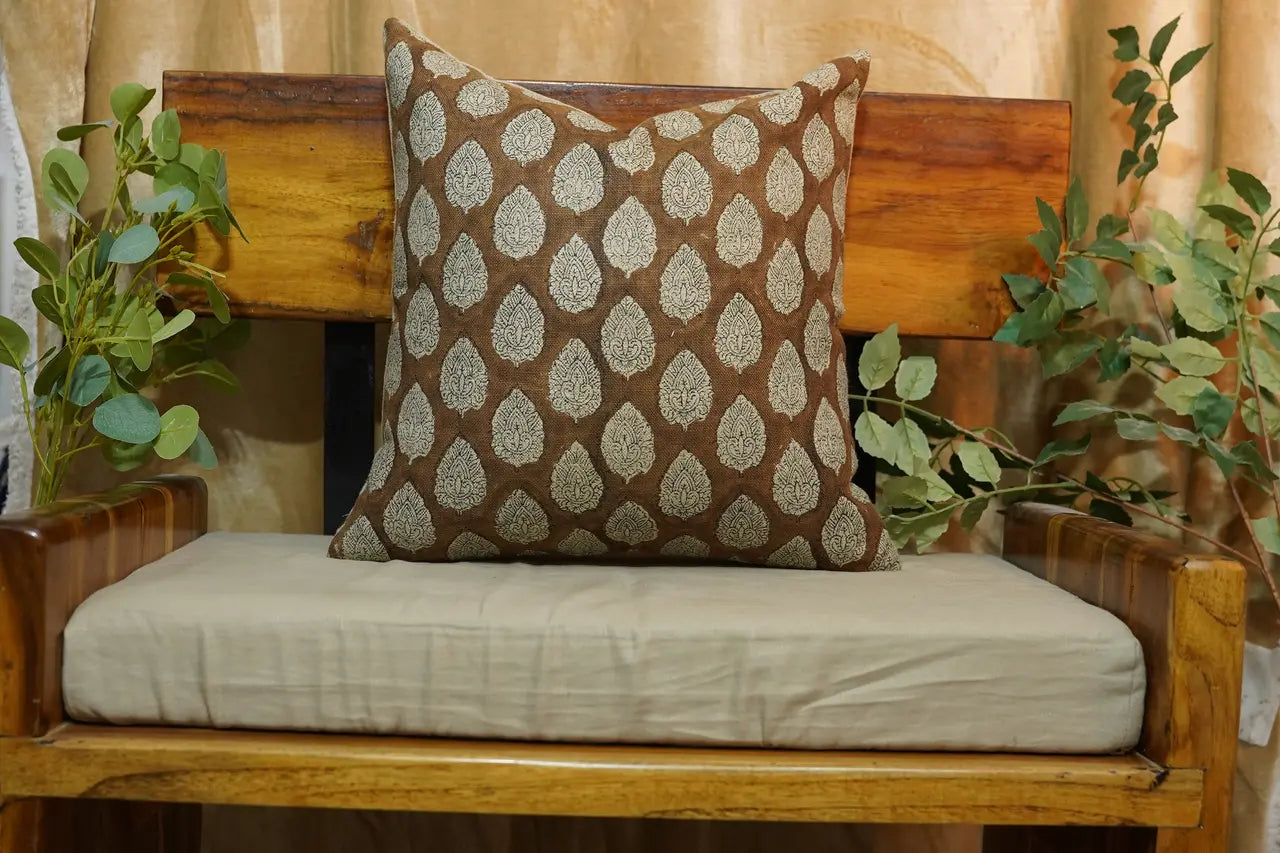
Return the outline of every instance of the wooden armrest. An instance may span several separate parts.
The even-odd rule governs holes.
[[[90,595],[201,535],[207,528],[207,494],[204,482],[197,477],[163,476],[89,496],[57,502],[44,507],[0,518],[0,736],[40,736],[62,720],[61,681],[61,634],[74,609]]]

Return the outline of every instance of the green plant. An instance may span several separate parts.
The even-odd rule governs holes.
[[[234,390],[238,382],[218,356],[244,341],[248,326],[230,322],[227,301],[214,280],[220,274],[196,262],[181,240],[195,225],[207,222],[224,236],[239,227],[227,205],[226,161],[221,151],[181,142],[179,119],[173,109],[159,113],[145,136],[140,114],[156,91],[128,82],[114,89],[109,97],[114,119],[65,127],[58,131],[58,139],[71,142],[101,129],[110,128],[116,164],[105,210],[91,222],[79,210],[91,177],[84,159],[68,149],[54,147],[43,159],[40,184],[48,209],[69,215],[65,264],[55,249],[30,236],[17,239],[14,244],[21,257],[43,280],[31,295],[34,306],[54,328],[56,341],[34,359],[28,334],[13,320],[0,316],[0,362],[20,372],[24,412],[37,463],[36,505],[56,499],[72,459],[87,449],[100,448],[110,465],[124,471],[142,464],[152,453],[167,460],[186,454],[206,468],[216,464],[216,456],[192,406],[176,405],[162,413],[143,392],[189,376],[201,376],[218,386]],[[193,287],[204,290],[217,322],[198,321],[186,307],[166,317],[161,308],[172,304],[173,291]],[[128,180],[137,173],[149,177],[155,196],[135,201]],[[161,268],[173,271],[162,284],[157,275]]]
[[[1063,216],[1037,198],[1042,229],[1028,238],[1046,266],[1039,276],[1007,275],[1003,277],[1017,308],[993,339],[1038,351],[1046,379],[1076,373],[1093,385],[1140,379],[1160,406],[1151,411],[1132,410],[1093,399],[1076,399],[1058,413],[1054,425],[1066,430],[1036,452],[1022,453],[1006,435],[993,428],[966,429],[920,405],[934,385],[936,366],[929,357],[902,358],[895,327],[867,343],[858,366],[866,393],[850,395],[862,407],[854,428],[860,445],[896,470],[883,484],[880,502],[895,542],[927,547],[956,519],[970,529],[992,501],[1036,500],[1078,505],[1095,515],[1129,525],[1135,515],[1166,524],[1235,556],[1262,576],[1280,605],[1270,557],[1280,553],[1280,504],[1273,441],[1280,433],[1280,310],[1280,276],[1265,274],[1268,255],[1280,255],[1280,211],[1259,179],[1231,167],[1207,180],[1197,200],[1197,216],[1188,228],[1166,210],[1139,208],[1144,183],[1157,168],[1167,130],[1177,119],[1172,90],[1208,53],[1209,44],[1191,51],[1166,67],[1165,53],[1179,20],[1160,29],[1143,55],[1135,27],[1111,30],[1119,61],[1139,63],[1123,75],[1112,96],[1128,110],[1134,143],[1120,154],[1117,183],[1134,182],[1127,210],[1098,217],[1089,237],[1089,206],[1078,178],[1070,185]],[[1127,477],[1069,476],[1054,471],[1051,462],[1088,451],[1092,434],[1108,427],[1132,444],[1173,441],[1213,460],[1241,517],[1249,521],[1250,547],[1240,550],[1196,527],[1175,495]],[[1113,292],[1134,289],[1151,302],[1154,322],[1129,321]],[[892,425],[875,412],[876,405],[899,413]],[[882,393],[892,379],[896,397]]]

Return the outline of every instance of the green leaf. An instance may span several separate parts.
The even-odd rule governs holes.
[[[931,393],[937,377],[937,366],[935,360],[928,356],[913,356],[902,360],[898,368],[895,384],[895,391],[898,397],[906,402],[924,399]]]
[[[57,131],[57,138],[62,141],[71,141],[79,139],[99,128],[112,126],[116,123],[111,120],[105,120],[103,121],[72,125],[61,128]]]
[[[1065,407],[1052,424],[1056,426],[1086,420],[1099,416],[1111,414],[1116,411],[1112,406],[1090,399],[1086,399],[1072,402]]]
[[[177,161],[192,171],[193,174],[198,174],[204,158],[206,154],[206,149],[200,145],[195,143],[183,142],[180,147],[180,153]]]
[[[1085,254],[1096,256],[1100,258],[1122,262],[1129,262],[1133,256],[1131,250],[1118,240],[1111,238],[1101,238],[1096,240],[1084,250]]]
[[[1280,554],[1280,524],[1275,517],[1268,516],[1252,520],[1251,524],[1255,535],[1260,543],[1266,551],[1272,554]]]
[[[1187,231],[1179,221],[1171,214],[1156,207],[1148,211],[1154,235],[1158,242],[1169,251],[1180,254],[1189,254],[1192,248],[1192,241]]]
[[[129,357],[136,367],[142,371],[149,369],[152,361],[152,347],[151,340],[152,330],[146,313],[138,311],[133,316],[126,329],[126,346]]]
[[[1271,207],[1271,194],[1258,178],[1247,172],[1229,167],[1227,169],[1228,182],[1232,188],[1259,217],[1264,216]]]
[[[1141,162],[1138,153],[1131,149],[1125,149],[1121,154],[1117,172],[1117,184],[1122,184],[1133,170]]]
[[[174,186],[149,199],[144,199],[133,203],[134,210],[141,213],[155,214],[168,212],[171,208],[180,213],[186,212],[195,202],[195,196],[186,188],[182,186]]]
[[[74,152],[60,148],[54,148],[47,152],[42,161],[41,182],[42,193],[46,203],[51,208],[69,213],[81,219],[76,208],[86,189],[89,178],[88,168],[84,161]]]
[[[1100,367],[1098,381],[1103,382],[1114,380],[1125,374],[1130,366],[1130,356],[1118,339],[1107,339],[1104,343],[1097,356]]]
[[[1104,339],[1092,333],[1080,331],[1068,331],[1054,334],[1041,341],[1038,347],[1040,352],[1043,374],[1045,378],[1050,378],[1071,372],[1087,362],[1090,357],[1101,348]]]
[[[1108,239],[1115,238],[1128,232],[1129,224],[1127,218],[1108,213],[1103,215],[1098,221],[1095,231],[1097,239]]]
[[[199,415],[193,407],[183,404],[168,409],[160,419],[161,426],[159,436],[155,439],[154,449],[157,455],[164,459],[174,459],[186,452],[195,440],[198,429]]]
[[[1059,285],[1059,292],[1063,295],[1065,310],[1075,310],[1094,304],[1098,299],[1099,287],[1095,280],[1095,276],[1102,279],[1102,292],[1108,295],[1106,281],[1093,261],[1080,255],[1069,259],[1065,266],[1065,274]]]
[[[1179,373],[1190,376],[1210,376],[1221,370],[1226,365],[1226,359],[1218,349],[1211,344],[1195,338],[1184,337],[1162,347],[1161,351],[1170,363]]]
[[[1182,428],[1160,423],[1159,426],[1161,431],[1170,438],[1178,442],[1194,447],[1199,446],[1202,437],[1196,432]]]
[[[1139,56],[1139,33],[1133,26],[1125,26],[1119,28],[1109,29],[1107,33],[1117,41],[1117,47],[1113,54],[1116,59],[1126,62],[1136,60]]]
[[[1280,275],[1274,275],[1257,282],[1257,288],[1263,292],[1258,295],[1260,299],[1263,294],[1276,300],[1280,301]]]
[[[1266,389],[1275,393],[1280,393],[1280,363],[1271,351],[1263,347],[1254,346],[1249,348],[1250,364],[1254,379]]]
[[[1062,319],[1065,308],[1062,296],[1055,292],[1047,291],[1034,301],[1023,315],[1018,343],[1022,344],[1035,342],[1045,337],[1054,330]]]
[[[78,406],[88,406],[96,400],[108,386],[112,373],[108,362],[97,354],[84,357],[78,361],[72,373],[67,393],[67,400]]]
[[[1280,256],[1280,237],[1278,237],[1271,242],[1267,248],[1267,251],[1273,255]]]
[[[1178,116],[1172,104],[1167,102],[1160,107],[1157,116],[1157,121],[1152,130],[1153,133],[1160,133],[1177,120]]]
[[[1150,134],[1150,129],[1146,124],[1147,117],[1158,102],[1158,98],[1152,92],[1148,91],[1142,93],[1134,104],[1133,109],[1127,124],[1136,131],[1144,129]]]
[[[861,385],[869,391],[876,390],[886,385],[896,372],[901,355],[897,324],[895,322],[865,343],[859,359],[858,371]],[[210,301],[212,305],[212,293]]]
[[[1175,18],[1161,28],[1153,38],[1150,47],[1148,57],[1151,64],[1158,67],[1161,63],[1170,41],[1179,23],[1180,16]]]
[[[957,455],[964,470],[974,480],[991,484],[998,484],[1001,474],[1001,469],[994,455],[987,446],[977,442],[967,441],[960,444],[956,450]]]
[[[1061,244],[1063,236],[1062,224],[1055,210],[1041,198],[1037,197],[1036,200],[1038,215],[1044,229],[1050,233],[1055,239],[1056,243]]]
[[[1094,517],[1131,527],[1133,523],[1127,511],[1122,507],[1112,502],[1099,498],[1093,498],[1089,505],[1089,514]]]
[[[124,122],[122,127],[124,140],[127,147],[134,152],[140,152],[142,145],[142,123],[140,117],[134,116]]]
[[[109,255],[115,240],[115,235],[108,231],[102,231],[97,236],[97,242],[93,262],[93,275],[96,277],[105,274],[109,262]]]
[[[211,333],[209,337],[209,343],[217,352],[230,352],[241,348],[248,342],[251,332],[251,327],[249,321],[244,319],[238,319]]]
[[[1143,151],[1142,157],[1142,161],[1134,171],[1134,176],[1140,178],[1157,169],[1159,153],[1157,147],[1154,143],[1148,143]]]
[[[1192,71],[1213,45],[1209,44],[1192,50],[1178,59],[1173,66],[1168,78],[1170,86],[1174,85]]]
[[[139,224],[131,227],[122,233],[115,239],[108,256],[109,262],[124,264],[138,263],[147,260],[155,252],[159,245],[159,238],[154,228],[147,224]]]
[[[1131,417],[1116,418],[1115,425],[1117,432],[1123,439],[1134,441],[1145,441],[1154,440],[1158,434],[1159,428],[1158,423],[1146,419]]]
[[[46,284],[37,287],[32,291],[31,300],[38,312],[61,330],[65,330],[66,323],[63,317],[52,285]]]
[[[1270,467],[1258,449],[1254,440],[1248,440],[1238,444],[1231,448],[1231,456],[1242,466],[1249,469],[1254,475],[1265,482],[1269,482],[1280,479]]]
[[[130,393],[108,399],[95,409],[92,422],[96,430],[105,437],[132,444],[149,444],[160,434],[161,420],[155,405],[149,400],[136,393]]]
[[[1127,339],[1131,353],[1134,355],[1147,359],[1162,361],[1164,357],[1163,353],[1159,347],[1153,343],[1137,336],[1132,336]]]
[[[66,369],[70,359],[70,350],[63,346],[50,358],[43,365],[40,369],[32,389],[37,396],[49,396],[56,387],[62,385],[66,378]]]
[[[927,438],[919,426],[909,418],[903,417],[893,424],[891,443],[896,456],[891,462],[907,474],[920,474],[929,470],[930,450]]]
[[[1198,377],[1179,376],[1160,387],[1156,392],[1156,397],[1179,415],[1191,415],[1198,395],[1205,390],[1214,390],[1213,386],[1205,379]]]
[[[1077,438],[1056,440],[1046,444],[1037,457],[1033,467],[1039,467],[1057,458],[1068,456],[1075,456],[1082,455],[1087,449],[1091,440],[1091,434],[1087,433]]]
[[[1190,327],[1198,331],[1209,333],[1220,331],[1226,327],[1231,318],[1223,296],[1217,288],[1199,279],[1181,279],[1174,283],[1173,301],[1181,316]]]
[[[30,340],[25,330],[14,321],[0,314],[0,363],[24,372],[24,364],[28,356],[30,348]]]
[[[893,434],[893,427],[876,413],[864,410],[857,418],[854,429],[855,439],[859,447],[869,454],[884,461],[893,462],[895,457]]]
[[[217,466],[217,455],[208,438],[202,429],[197,429],[195,438],[187,452],[188,457],[201,468],[211,469]]]
[[[1021,328],[1026,313],[1014,313],[1009,316],[993,336],[992,340],[996,342],[1020,344],[1021,334]]]
[[[1259,316],[1260,327],[1270,342],[1274,347],[1280,348],[1280,312],[1270,312]]]
[[[1212,439],[1205,438],[1205,449],[1217,465],[1224,477],[1231,477],[1238,466],[1237,460],[1223,447]]]
[[[1061,247],[1061,237],[1046,229],[1027,236],[1027,241],[1034,246],[1046,265],[1052,268],[1056,265]]]
[[[1040,279],[1032,276],[1016,274],[1004,274],[1002,279],[1008,288],[1013,299],[1021,308],[1026,309],[1041,293],[1045,292],[1046,288]]]
[[[195,196],[198,192],[200,184],[199,179],[195,171],[180,162],[171,162],[159,168],[153,178],[153,192],[157,195],[162,195],[169,190],[175,187],[182,187]]]
[[[1135,103],[1153,80],[1147,72],[1140,69],[1130,69],[1121,79],[1112,93],[1112,97],[1121,103],[1127,105]]]
[[[1072,243],[1082,238],[1088,226],[1089,212],[1088,202],[1081,179],[1077,175],[1071,182],[1066,198],[1065,208],[1067,227],[1067,240]]]
[[[110,94],[109,100],[112,112],[118,121],[123,123],[136,116],[140,113],[155,95],[156,90],[147,88],[135,82],[128,82],[115,87]]]
[[[197,192],[197,202],[209,222],[221,235],[226,236],[230,234],[230,224],[227,212],[216,190],[210,182],[202,181]]]
[[[1259,416],[1258,398],[1252,397],[1240,404],[1242,419],[1247,429],[1255,435],[1261,436],[1263,432],[1261,420]],[[1280,408],[1269,402],[1265,402],[1265,411],[1267,434],[1273,438],[1280,436]]]
[[[1256,225],[1250,217],[1230,206],[1219,204],[1202,205],[1200,209],[1212,218],[1247,240],[1251,239],[1256,232]]]
[[[37,239],[29,237],[20,237],[14,241],[14,245],[19,255],[27,265],[37,272],[42,278],[52,280],[56,277],[61,268],[55,251]]]
[[[102,446],[102,452],[105,459],[112,468],[118,471],[128,471],[143,465],[151,455],[152,449],[149,443],[132,444],[115,441],[107,441]]]
[[[168,161],[178,159],[180,152],[180,123],[176,110],[168,109],[161,112],[153,119],[150,139],[152,151],[162,159]]]
[[[1132,258],[1134,271],[1142,281],[1157,286],[1166,285],[1172,283],[1173,277],[1162,252],[1152,246],[1133,253]]]
[[[179,333],[191,325],[195,319],[194,313],[188,309],[183,309],[170,319],[158,330],[154,332],[151,338],[154,344],[167,339]]]
[[[912,476],[891,477],[886,480],[880,490],[879,505],[893,508],[919,508],[927,505],[929,488],[928,484],[923,478]]]

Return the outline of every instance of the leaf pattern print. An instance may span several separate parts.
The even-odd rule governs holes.
[[[844,430],[834,408],[827,399],[823,398],[820,402],[813,429],[813,441],[815,453],[824,465],[834,471],[838,471],[844,465],[847,458],[847,451]]]
[[[405,315],[404,328],[405,346],[411,356],[420,359],[433,352],[438,344],[440,332],[439,313],[433,296],[428,288],[420,287],[415,291]]]
[[[717,539],[727,547],[745,550],[760,547],[769,540],[769,520],[765,512],[753,501],[745,495],[741,495],[730,504],[722,514],[717,525]]]
[[[557,204],[578,214],[586,213],[600,203],[604,195],[604,168],[598,153],[588,143],[579,143],[561,158],[554,171],[552,185],[552,197]]]
[[[717,125],[712,135],[712,151],[717,160],[728,168],[736,175],[757,162],[760,154],[760,140],[759,131],[749,118],[739,113],[727,117]]]
[[[651,367],[655,353],[655,342],[653,328],[643,310],[631,296],[624,296],[606,317],[601,330],[601,348],[608,364],[616,373],[629,378]]]
[[[738,268],[755,261],[761,252],[763,239],[763,225],[755,206],[743,194],[738,193],[723,210],[718,220],[716,230],[716,243],[717,253],[724,262]]]
[[[540,159],[550,153],[555,135],[555,125],[544,111],[535,108],[524,111],[511,120],[504,130],[501,139],[501,147],[505,155],[523,166]]]
[[[799,443],[792,440],[776,464],[773,475],[773,498],[779,509],[790,516],[800,516],[816,508],[819,500],[820,484],[817,468]]]
[[[672,358],[659,381],[658,398],[659,408],[664,418],[670,423],[677,424],[686,429],[692,424],[705,419],[709,416],[712,402],[712,388],[710,376],[692,351],[685,349]]]
[[[456,98],[456,103],[459,109],[475,118],[481,118],[497,114],[505,110],[509,104],[509,96],[505,87],[496,81],[486,78],[481,78],[466,83],[459,92]]]
[[[627,198],[609,218],[602,236],[602,244],[607,258],[614,267],[622,271],[628,279],[635,271],[649,266],[652,262],[657,249],[657,235],[654,220],[634,195]]]
[[[469,339],[464,337],[457,340],[442,360],[440,370],[440,397],[447,407],[461,414],[481,408],[487,395],[488,385],[488,371],[476,347]]]
[[[410,461],[424,457],[428,454],[434,441],[435,429],[434,417],[429,400],[419,384],[415,382],[410,388],[401,403],[397,419],[396,440],[400,449]]]
[[[657,539],[657,525],[645,509],[633,501],[627,501],[615,509],[606,522],[605,533],[610,539],[632,546]]]
[[[655,461],[655,448],[653,432],[647,421],[631,402],[625,402],[607,422],[601,436],[601,454],[608,468],[627,482],[650,469]]]
[[[695,250],[687,243],[682,245],[673,253],[660,277],[659,304],[664,313],[687,324],[689,320],[707,308],[711,297],[711,280],[705,263]]]
[[[768,394],[770,406],[777,412],[793,419],[803,411],[807,403],[807,392],[803,365],[795,346],[790,340],[784,340],[775,357],[768,377]]]
[[[740,473],[760,463],[764,455],[766,443],[765,424],[758,411],[746,397],[740,394],[722,415],[717,428],[717,454],[722,464]]]
[[[463,231],[447,254],[443,272],[443,293],[445,301],[459,310],[466,310],[480,301],[487,290],[488,272],[483,256],[473,238]]]
[[[440,505],[460,512],[472,509],[484,499],[487,489],[487,479],[478,455],[465,439],[457,437],[445,452],[437,466],[434,491],[437,500]]]
[[[702,122],[695,114],[687,110],[677,110],[655,116],[652,120],[659,135],[665,138],[675,141],[679,141],[695,134],[702,129]]]
[[[409,144],[419,161],[425,161],[439,154],[442,150],[447,130],[446,117],[442,106],[436,95],[429,91],[420,95],[413,107],[409,124]]]
[[[410,206],[407,225],[408,240],[410,249],[419,262],[436,251],[440,237],[440,228],[439,213],[434,201],[424,188],[420,187]]]
[[[344,559],[384,562],[390,559],[385,547],[377,535],[367,517],[362,515],[349,525],[341,541],[341,554]]]
[[[566,312],[576,314],[595,306],[603,281],[603,274],[588,244],[578,234],[574,234],[556,253],[551,262],[548,277],[548,291],[558,307]]]
[[[506,256],[517,260],[532,256],[541,248],[545,236],[546,222],[544,214],[535,196],[525,186],[519,185],[499,204],[494,216],[493,233],[495,247]]]
[[[551,366],[548,377],[549,398],[553,409],[572,418],[576,422],[592,414],[599,408],[602,398],[601,374],[583,340],[574,338],[567,343]]]
[[[682,151],[673,158],[664,173],[662,183],[662,197],[664,210],[671,217],[688,223],[692,219],[709,213],[712,197],[712,180],[705,168],[690,153]]]
[[[495,517],[495,528],[500,536],[508,541],[526,545],[541,541],[550,535],[549,520],[544,510],[532,496],[518,488],[500,506]]]
[[[454,206],[465,212],[481,206],[487,202],[493,190],[493,173],[492,164],[482,146],[474,139],[468,139],[455,150],[447,163],[443,182],[447,200]]]
[[[544,428],[542,420],[532,401],[517,387],[498,405],[491,422],[491,437],[493,450],[496,456],[515,467],[532,464],[541,457],[544,447]]]
[[[766,174],[765,185],[766,202],[770,210],[781,215],[786,219],[798,212],[803,202],[804,194],[804,177],[800,166],[786,148],[780,148],[773,158]]]
[[[803,294],[804,280],[804,272],[798,252],[791,240],[784,238],[768,267],[766,279],[766,293],[774,309],[780,314],[787,315],[799,308]]]
[[[823,526],[821,537],[822,545],[829,559],[837,566],[843,566],[864,556],[867,543],[866,523],[855,504],[846,497],[840,496]]]
[[[518,365],[536,358],[542,351],[544,340],[545,320],[536,300],[523,284],[517,284],[503,300],[496,311],[492,329],[492,340],[494,349],[501,358]]]
[[[464,531],[452,541],[446,553],[451,561],[490,560],[500,555],[500,549],[487,539],[469,531]]]
[[[722,362],[740,374],[744,368],[753,364],[760,358],[763,344],[763,328],[758,314],[750,302],[740,293],[736,293],[723,310],[717,323],[715,338],[716,351]]]
[[[406,482],[393,496],[387,505],[383,518],[383,528],[387,538],[392,544],[405,551],[412,552],[427,548],[435,543],[436,535],[430,514],[421,496],[411,482]]]
[[[553,500],[565,512],[578,514],[593,510],[598,507],[603,495],[603,481],[593,464],[587,450],[576,440],[560,457],[553,468],[550,481],[550,492]]]
[[[712,492],[711,480],[705,468],[697,458],[687,450],[681,450],[664,475],[660,485],[659,498],[659,509],[666,514],[684,520],[705,511],[710,507]]]

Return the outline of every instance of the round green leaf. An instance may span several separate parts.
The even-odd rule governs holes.
[[[133,316],[126,330],[126,346],[129,357],[138,369],[145,371],[150,367],[152,359],[152,345],[151,338],[153,331],[147,313],[138,310]]]
[[[935,360],[928,356],[914,356],[904,359],[899,365],[894,386],[898,397],[905,401],[922,400],[930,394],[937,378],[937,368]]]
[[[886,421],[874,412],[864,411],[858,417],[855,424],[855,439],[859,447],[870,455],[883,460],[892,462],[894,457],[892,426]]]
[[[60,266],[56,252],[52,249],[37,239],[29,237],[22,237],[14,240],[14,245],[20,256],[25,262],[43,278],[52,280],[59,272]]]
[[[150,257],[159,246],[159,238],[154,228],[146,224],[141,224],[130,227],[115,239],[108,256],[110,262],[126,264],[142,262]]]
[[[175,406],[166,411],[160,420],[160,433],[155,443],[154,448],[157,455],[165,459],[173,459],[186,452],[196,438],[198,430],[199,415],[193,407],[184,404]]]
[[[146,444],[156,439],[161,430],[161,418],[154,404],[135,392],[111,398],[98,406],[93,415],[93,425],[100,434],[108,438],[131,444]]]
[[[153,343],[159,342],[174,336],[189,327],[195,319],[194,313],[189,309],[183,309],[159,329],[153,333],[152,338]]]
[[[863,387],[869,391],[881,388],[893,377],[898,367],[901,355],[897,324],[895,323],[873,337],[865,343],[858,364],[859,379]]]
[[[24,329],[14,321],[0,314],[0,363],[4,364],[21,371],[30,349],[30,340]]]
[[[66,399],[78,406],[86,406],[94,402],[108,386],[111,375],[111,370],[106,360],[98,355],[90,355],[80,360],[73,371]]]
[[[166,161],[178,159],[180,152],[180,123],[176,110],[168,109],[159,113],[153,120],[151,134],[151,148],[155,154]]]
[[[82,158],[74,152],[63,148],[53,148],[46,153],[42,162],[42,184],[47,185],[50,181],[50,171],[53,165],[58,165],[65,171],[75,195],[73,200],[77,201],[87,187],[89,176],[88,166]]]
[[[115,87],[110,94],[109,100],[113,115],[122,123],[137,115],[154,97],[156,90],[147,88],[136,82],[128,82]]]
[[[187,452],[188,458],[204,469],[211,469],[217,466],[217,455],[210,441],[202,429],[197,429],[195,438]]]
[[[998,483],[1001,475],[1001,469],[993,453],[987,446],[976,442],[967,441],[960,444],[956,452],[964,470],[969,476],[978,481],[993,484]]]

